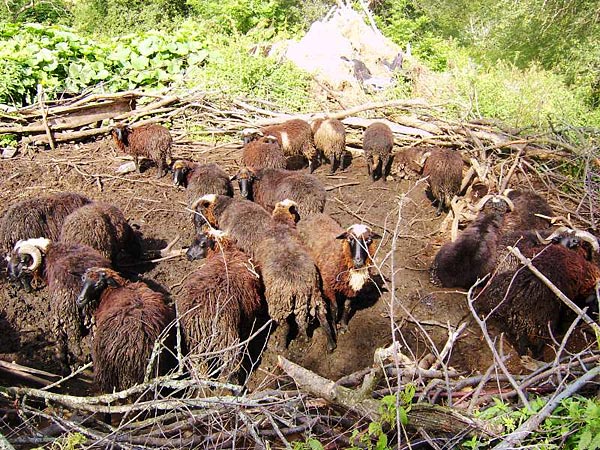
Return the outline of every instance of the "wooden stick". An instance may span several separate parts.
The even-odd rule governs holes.
[[[54,139],[47,120],[47,112],[45,108],[43,99],[44,95],[43,87],[40,82],[37,87],[38,100],[42,118],[44,129],[45,129],[49,144],[52,150],[55,150],[56,146],[55,145]]]

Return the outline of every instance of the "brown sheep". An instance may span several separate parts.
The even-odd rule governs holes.
[[[415,179],[421,176],[423,169],[422,164],[423,156],[426,152],[426,148],[422,147],[409,147],[403,149],[395,154],[392,173],[401,179]]]
[[[491,317],[499,322],[515,343],[520,354],[530,350],[537,355],[545,343],[549,341],[548,323],[552,334],[556,332],[560,322],[566,311],[564,304],[533,272],[526,268],[519,268],[515,271],[507,271],[495,275],[476,298],[474,305],[480,313],[491,313]],[[600,268],[587,260],[581,255],[561,245],[553,244],[541,250],[532,260],[533,265],[569,298],[581,307],[597,304],[595,292],[596,286],[600,279]]]
[[[287,166],[287,160],[276,137],[268,135],[249,142],[243,147],[242,158],[242,164],[255,170],[266,168],[276,168],[285,169]]]
[[[173,163],[172,169],[173,173],[173,181],[175,185],[186,189],[186,195],[188,206],[192,205],[194,201],[206,194],[219,194],[233,197],[233,187],[228,174],[216,164],[212,163],[206,164],[200,164],[184,160],[178,160]]]
[[[349,318],[351,314],[351,306],[352,300],[357,298],[363,288],[372,281],[368,270],[372,263],[372,256],[375,252],[375,241],[381,237],[365,225],[355,224],[345,230],[333,219],[325,214],[317,214],[300,221],[297,226],[301,237],[306,247],[316,263],[322,279],[322,285],[324,296],[329,302],[334,322],[341,321],[341,332],[346,331]],[[343,301],[343,313],[340,318],[338,314],[338,300]]]
[[[77,300],[78,307],[83,308],[94,309],[95,329],[92,340],[92,358],[94,366],[94,381],[102,392],[110,393],[127,389],[144,381],[146,373],[150,374],[148,367],[151,363],[156,377],[173,366],[173,357],[174,339],[168,328],[174,318],[171,308],[167,305],[163,294],[152,290],[144,282],[129,282],[112,269],[105,267],[91,267],[86,270],[81,281],[83,285]],[[151,361],[156,341],[161,342],[162,350],[156,355],[157,361]]]
[[[63,223],[66,217],[78,208],[91,202],[90,198],[74,193],[59,193],[46,196],[24,200],[10,206],[0,220],[0,251],[5,255],[12,251],[13,247],[18,241],[33,238],[46,237],[51,240],[58,240]]]
[[[458,151],[442,148],[435,148],[423,155],[424,162],[423,171],[423,176],[428,177],[428,181],[431,192],[438,204],[436,214],[438,216],[442,213],[443,209],[449,210],[451,206],[451,202],[454,196],[458,194],[461,188],[463,164],[462,157]]]
[[[275,222],[286,224],[291,228],[295,229],[297,224],[301,218],[299,212],[297,203],[289,199],[284,200],[276,203],[274,208],[272,212],[272,217]]]
[[[302,217],[306,217],[324,210],[326,199],[326,192],[324,186],[314,175],[281,169],[262,169],[255,172],[247,168],[243,168],[232,178],[238,180],[241,196],[258,203],[268,211],[272,211],[276,203],[285,199],[291,199],[299,205],[299,212]]]
[[[75,245],[52,242],[44,237],[17,242],[13,251],[9,263],[9,276],[13,279],[21,279],[32,275],[42,277],[48,287],[51,301],[50,306],[50,313],[54,323],[54,332],[58,343],[57,350],[61,362],[72,366],[84,363],[89,351],[87,344],[83,339],[87,334],[86,326],[89,322],[91,315],[89,310],[84,310],[82,315],[76,305],[77,297],[82,287],[82,276],[88,268],[98,266],[106,267],[110,266],[110,261],[90,247],[83,245]]]
[[[134,258],[139,258],[141,254],[141,245],[135,232],[128,223],[120,209],[110,204],[99,202],[95,202],[83,206],[72,213],[65,219],[60,236],[60,242],[67,244],[83,244],[92,247],[105,257],[115,263],[120,252],[124,251]]]
[[[549,220],[537,216],[537,214],[549,217],[554,216],[554,212],[546,200],[536,193],[530,190],[516,190],[508,189],[502,194],[509,198],[514,204],[514,210],[506,215],[503,226],[503,231],[532,230],[540,230],[549,228],[551,224]]]
[[[286,157],[293,157],[299,155],[304,156],[308,161],[309,173],[313,172],[318,162],[318,153],[314,145],[311,127],[306,121],[299,119],[293,119],[280,124],[263,127],[259,130],[251,129],[247,129],[243,131],[244,143],[245,144],[258,137],[271,135],[276,137]]]
[[[372,181],[375,181],[378,176],[385,182],[391,167],[391,154],[394,143],[394,136],[389,126],[381,122],[374,122],[365,129],[363,136],[363,147],[365,158],[367,162],[367,169]]]
[[[316,119],[311,125],[314,137],[315,146],[321,153],[331,164],[330,174],[334,174],[340,164],[340,170],[344,170],[344,154],[346,146],[346,133],[345,128],[342,122],[336,119]]]
[[[248,256],[237,248],[225,233],[213,229],[210,233],[199,233],[187,252],[188,260],[207,258],[204,265],[194,271],[184,284],[183,289],[176,299],[184,340],[195,372],[208,371],[212,377],[218,373],[224,379],[238,376],[237,381],[244,381],[240,369],[245,350],[239,344],[250,336],[256,321],[264,308],[261,294],[262,288],[258,275],[253,270]],[[219,355],[209,359],[207,366],[197,360],[208,359],[207,353]]]
[[[172,154],[171,155],[172,138],[168,129],[161,125],[155,124],[144,125],[134,128],[121,124],[114,127],[111,131],[112,136],[115,144],[119,150],[133,157],[137,171],[140,171],[139,157],[143,157],[151,159],[157,166],[157,178],[161,178],[166,173],[171,162]]]

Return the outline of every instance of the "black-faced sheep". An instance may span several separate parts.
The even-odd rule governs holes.
[[[216,164],[212,163],[206,164],[200,164],[184,160],[178,160],[173,163],[172,169],[173,173],[173,181],[175,185],[186,189],[186,196],[188,205],[191,206],[195,200],[207,194],[218,194],[233,197],[233,187],[228,174]]]
[[[385,182],[390,169],[391,159],[391,154],[394,142],[394,136],[389,126],[381,122],[374,122],[365,129],[363,136],[363,147],[365,158],[367,162],[367,166],[368,174],[374,182],[378,176]]]
[[[439,217],[445,207],[449,211],[453,197],[459,193],[461,186],[462,179],[463,161],[460,152],[444,148],[435,148],[423,155],[424,162],[423,171],[423,176],[427,176],[431,192],[438,204],[436,213]]]
[[[128,223],[120,209],[110,204],[99,202],[95,202],[83,206],[72,213],[65,219],[60,236],[60,242],[67,244],[83,244],[93,248],[106,258],[116,262],[118,254],[123,251],[135,258],[139,258],[141,254],[141,246],[136,234]]]
[[[85,309],[81,311],[77,308],[76,299],[82,287],[82,276],[88,268],[97,266],[104,267],[110,266],[110,261],[90,247],[83,245],[75,245],[52,242],[44,237],[17,242],[11,255],[8,266],[9,276],[15,280],[34,275],[44,279],[48,287],[51,301],[50,306],[50,313],[55,324],[54,329],[58,345],[57,349],[61,362],[71,365],[84,362],[89,350],[83,338],[87,333],[85,326],[91,316],[91,311]]]
[[[495,267],[501,235],[500,230],[505,216],[512,205],[503,197],[486,196],[482,199],[478,216],[458,237],[456,241],[447,243],[441,247],[434,259],[431,269],[432,282],[445,287],[457,287],[468,288],[474,284],[476,280],[491,272]]]
[[[94,366],[94,378],[100,390],[108,393],[123,390],[143,382],[150,363],[154,363],[153,370],[156,377],[172,366],[173,334],[166,332],[167,328],[174,318],[171,308],[166,304],[164,295],[151,289],[144,282],[129,282],[112,269],[105,267],[91,267],[86,270],[82,278],[82,288],[76,302],[79,308],[94,309],[95,329],[92,340],[92,358]],[[158,353],[156,361],[150,361],[156,342],[163,340],[162,351]]]
[[[268,135],[249,142],[243,147],[242,156],[242,164],[255,170],[266,168],[272,168],[285,169],[287,166],[287,160],[276,137]]]
[[[213,229],[210,233],[199,233],[187,252],[188,259],[199,259],[206,258],[206,262],[187,279],[181,292],[176,299],[185,344],[191,359],[193,370],[203,372],[208,371],[211,376],[218,374],[225,379],[242,374],[239,370],[245,351],[239,344],[250,336],[257,318],[264,308],[261,294],[262,288],[260,281],[247,255],[237,248],[226,234]],[[208,361],[206,365],[200,359]],[[206,353],[217,356],[210,357]]]
[[[130,155],[134,158],[136,169],[140,172],[139,157],[145,157],[151,159],[157,166],[157,178],[161,177],[168,171],[168,167],[171,163],[171,157],[172,138],[168,129],[161,125],[155,124],[144,125],[134,128],[121,124],[114,127],[111,131],[114,143],[120,151]]]
[[[307,159],[310,173],[312,173],[318,164],[318,153],[314,145],[311,127],[306,121],[299,119],[293,119],[280,124],[263,127],[259,130],[249,129],[243,131],[244,143],[245,144],[261,136],[273,135],[277,139],[285,156],[290,157],[301,155]]]
[[[325,210],[326,192],[321,182],[313,175],[280,169],[264,169],[254,172],[244,167],[234,177],[238,182],[242,197],[252,200],[262,206],[268,211],[272,211],[276,203],[285,199],[294,200],[299,206],[299,211],[302,218]]]
[[[196,212],[194,217],[196,233],[201,233],[207,225],[220,229],[226,233],[242,251],[254,257],[258,245],[265,235],[265,231],[272,223],[271,215],[259,205],[251,201],[219,195],[207,194],[196,201],[192,207]]]
[[[480,313],[491,313],[491,317],[499,322],[515,343],[520,353],[525,353],[528,349],[537,354],[545,342],[549,340],[548,326],[552,333],[556,333],[560,321],[566,310],[561,300],[532,272],[527,267],[513,271],[507,271],[495,275],[476,298],[474,305]],[[580,254],[560,245],[555,244],[542,249],[539,254],[532,258],[533,265],[542,273],[562,292],[579,306],[584,307],[597,302],[595,295],[596,284],[600,281],[600,268],[584,258]]]
[[[316,147],[321,153],[331,164],[330,174],[334,173],[341,163],[340,169],[344,171],[344,161],[343,157],[346,146],[346,133],[345,128],[342,122],[335,119],[316,119],[311,125],[314,137],[314,142]]]
[[[502,194],[506,196],[514,203],[514,210],[507,214],[502,228],[505,231],[528,230],[540,230],[549,228],[551,225],[549,220],[538,216],[539,215],[550,217],[554,215],[553,211],[546,200],[536,193],[530,190],[515,190],[509,189]]]
[[[66,217],[78,208],[91,202],[87,197],[74,193],[60,193],[21,201],[9,207],[0,220],[0,250],[4,256],[10,252],[18,241],[33,238],[46,237],[51,240],[58,240],[63,223]]]
[[[375,239],[381,238],[367,226],[360,224],[355,224],[344,230],[336,221],[326,214],[316,214],[308,218],[299,220],[297,227],[303,242],[316,263],[322,279],[322,287],[324,295],[329,302],[334,321],[341,321],[341,330],[346,331],[351,311],[352,300],[356,298],[364,287],[372,281],[369,272],[375,250]],[[338,301],[343,302],[343,313],[340,318],[338,314]]]

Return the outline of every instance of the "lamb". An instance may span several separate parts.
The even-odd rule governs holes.
[[[276,137],[271,135],[268,135],[249,142],[243,147],[242,160],[242,164],[256,170],[266,168],[285,169],[287,166],[287,160]]]
[[[286,157],[291,157],[299,155],[304,156],[308,161],[309,172],[312,173],[315,169],[318,162],[318,153],[314,145],[311,127],[306,121],[299,119],[293,119],[280,124],[263,127],[259,130],[253,129],[247,129],[242,132],[245,145],[258,137],[271,135],[275,137],[281,146],[282,151]]]
[[[557,331],[560,320],[566,311],[564,305],[538,277],[528,269],[503,272],[495,275],[477,297],[474,305],[480,313],[491,313],[491,317],[501,323],[522,354],[531,349],[535,356],[550,337],[548,330],[548,323],[552,334]],[[587,260],[580,254],[569,249],[562,245],[550,245],[532,259],[533,265],[549,279],[563,293],[581,307],[597,303],[595,296],[596,285],[600,280],[600,268]]]
[[[228,174],[216,164],[212,163],[206,164],[200,164],[184,160],[178,160],[173,163],[172,169],[173,173],[173,181],[175,185],[186,189],[186,196],[188,205],[191,206],[195,200],[206,194],[219,194],[233,197],[233,187]]]
[[[129,282],[112,269],[104,267],[88,267],[82,278],[82,287],[76,302],[79,308],[94,309],[95,329],[92,341],[92,358],[94,366],[94,380],[101,391],[107,393],[126,389],[143,382],[148,371],[147,367],[154,362],[155,376],[163,374],[173,365],[174,334],[168,331],[169,324],[174,320],[174,314],[166,303],[164,295],[150,289],[144,282]],[[150,361],[156,343],[165,340],[156,361]]]
[[[168,171],[168,167],[171,163],[171,157],[172,138],[168,129],[161,125],[157,124],[142,125],[136,128],[132,128],[123,124],[119,124],[112,129],[111,132],[115,145],[120,151],[133,156],[137,171],[140,172],[139,157],[145,157],[151,159],[157,166],[157,178],[161,178]]]
[[[514,203],[514,210],[507,214],[503,226],[503,230],[507,231],[528,230],[540,230],[549,228],[551,224],[549,220],[538,216],[539,215],[550,217],[554,216],[554,212],[546,200],[536,193],[530,190],[517,190],[507,189],[502,194],[506,196]]]
[[[110,204],[99,202],[95,202],[83,206],[72,213],[65,219],[60,236],[60,242],[67,244],[84,244],[97,250],[101,255],[115,263],[120,252],[124,251],[134,258],[139,258],[141,254],[141,245],[135,232],[128,223],[120,209]]]
[[[262,286],[248,256],[237,248],[226,234],[212,229],[210,233],[199,233],[187,252],[188,259],[192,260],[206,258],[206,262],[187,279],[176,301],[184,339],[195,372],[208,371],[211,376],[218,374],[223,378],[237,377],[242,382],[240,367],[245,352],[240,343],[248,338],[257,319],[263,311]],[[205,367],[200,360],[206,353],[217,354]]]
[[[58,240],[65,218],[78,208],[91,202],[89,198],[79,194],[66,192],[21,201],[9,207],[0,220],[0,250],[4,256],[11,252],[15,244],[20,240],[25,240],[31,238],[47,237],[51,240]]]
[[[299,206],[300,216],[306,217],[324,210],[326,199],[326,192],[321,182],[313,175],[280,169],[263,169],[254,172],[248,168],[242,168],[234,178],[238,183],[242,197],[252,200],[262,206],[268,211],[272,211],[276,203],[287,198],[296,202]]]
[[[480,211],[476,219],[461,233],[456,241],[447,243],[441,247],[434,259],[431,269],[432,283],[446,287],[456,287],[469,288],[480,278],[494,270],[496,262],[501,234],[500,230],[505,216],[512,206],[512,202],[505,197],[488,195],[482,199],[478,207]]]
[[[394,136],[389,126],[381,122],[374,122],[365,129],[363,136],[363,148],[367,164],[368,174],[374,182],[378,175],[385,182],[390,170],[391,160],[391,154],[394,142]]]
[[[423,155],[423,176],[428,177],[428,181],[431,192],[438,204],[436,214],[438,216],[442,213],[443,209],[449,210],[451,206],[451,199],[460,192],[462,179],[463,161],[460,152],[444,148],[434,148]]]
[[[37,238],[18,242],[15,246],[9,260],[8,270],[10,279],[22,279],[26,277],[35,276],[43,278],[48,288],[51,300],[50,307],[50,314],[55,322],[54,330],[57,340],[60,361],[71,366],[84,362],[88,352],[87,343],[82,340],[88,334],[85,326],[91,316],[90,311],[84,308],[82,315],[76,306],[76,299],[82,287],[82,276],[88,268],[97,266],[104,267],[110,267],[110,261],[95,250],[85,245],[66,244],[59,242],[53,242],[45,238]]]
[[[344,171],[344,161],[343,156],[346,146],[346,132],[343,123],[335,119],[317,119],[311,125],[314,138],[315,146],[321,153],[331,164],[330,174],[334,174],[340,164],[340,169]]]
[[[368,267],[372,266],[372,256],[375,252],[375,239],[380,239],[379,235],[375,233],[367,226],[360,224],[354,224],[345,230],[330,216],[320,213],[299,221],[297,226],[302,240],[318,267],[322,280],[322,289],[331,309],[334,322],[340,321],[340,332],[346,331],[351,313],[352,300],[357,299],[363,289],[371,280]],[[343,301],[343,312],[340,318],[338,314],[338,299]]]

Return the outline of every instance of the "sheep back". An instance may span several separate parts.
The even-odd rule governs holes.
[[[531,230],[540,230],[549,228],[551,225],[549,221],[540,217],[536,216],[536,213],[550,217],[554,216],[554,212],[546,200],[536,193],[530,190],[512,190],[507,193],[507,197],[514,203],[514,210],[507,214],[504,221],[503,228],[506,231]]]
[[[346,147],[346,133],[345,128],[342,122],[336,119],[317,119],[311,125],[314,137],[314,142],[316,147],[325,157],[331,164],[331,168],[330,173],[334,173],[340,163],[342,171],[344,167],[343,155]]]
[[[452,198],[459,193],[462,181],[463,159],[458,151],[442,148],[436,148],[430,151],[430,155],[425,162],[423,169],[423,176],[428,177],[428,182],[433,196],[438,202],[438,216],[441,212],[443,207],[449,210]]]
[[[390,160],[394,142],[394,136],[389,126],[381,122],[374,122],[367,127],[363,134],[363,148],[367,165],[368,172],[372,180],[376,179],[379,170],[381,178],[384,182],[389,172]]]
[[[285,169],[287,165],[287,161],[282,149],[277,139],[273,139],[269,136],[265,136],[255,140],[251,141],[243,147],[242,158],[242,164],[255,170],[266,168],[276,168]]]

